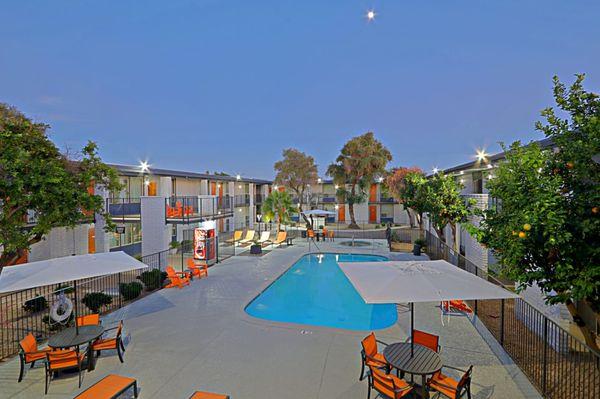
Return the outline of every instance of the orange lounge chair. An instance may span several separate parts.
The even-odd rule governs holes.
[[[167,277],[170,281],[169,285],[164,286],[167,288],[171,288],[175,287],[182,288],[186,285],[189,285],[190,283],[188,274],[184,272],[175,272],[172,266],[167,266],[165,270],[167,273]]]
[[[230,395],[212,393],[208,392],[201,391],[197,391],[192,394],[189,399],[230,399]]]
[[[74,349],[76,350],[52,351],[46,353],[45,376],[45,394],[47,394],[49,385],[52,378],[58,371],[66,369],[77,368],[79,377],[79,389],[81,386],[81,378],[82,362],[85,356],[85,353],[79,353],[78,349]]]
[[[388,345],[377,340],[373,332],[372,332],[361,341],[362,348],[361,353],[361,359],[362,363],[361,372],[359,380],[363,380],[364,376],[365,366],[371,367],[382,368],[387,367],[387,363],[383,355],[378,350],[377,342],[378,342],[384,345]]]
[[[122,335],[122,321],[119,321],[119,326],[104,330],[104,331],[117,330],[115,337],[109,338],[100,338],[94,342],[93,342],[91,350],[96,351],[96,357],[100,356],[101,351],[106,350],[116,350],[119,358],[120,362],[123,363],[123,359],[121,351],[125,352],[125,350],[121,335]]]
[[[453,310],[465,313],[472,313],[471,309],[464,301],[460,300],[452,300],[448,301],[443,301],[442,303],[442,307],[444,311],[449,312]]]
[[[447,397],[453,399],[457,399],[462,398],[465,393],[469,399],[471,398],[471,393],[470,389],[471,377],[473,366],[472,365],[466,370],[448,366],[443,366],[443,368],[448,368],[460,371],[463,375],[459,381],[445,375],[440,371],[437,372],[428,380],[427,385],[430,390],[434,390]]]
[[[426,347],[438,353],[442,350],[439,344],[439,336],[426,332],[418,330],[413,330],[412,337],[412,341],[414,344],[418,344]]]
[[[286,242],[287,236],[287,232],[285,231],[279,231],[277,235],[275,240],[271,242],[272,247],[273,246],[277,245],[278,246],[285,242]]]
[[[19,350],[20,366],[20,373],[18,378],[18,382],[21,382],[23,377],[24,371],[24,366],[31,363],[31,368],[33,368],[36,361],[38,360],[42,360],[46,358],[46,353],[53,350],[50,348],[38,349],[37,342],[35,338],[31,332],[26,337],[19,342],[20,352]]]
[[[78,316],[77,319],[77,325],[81,327],[81,326],[92,325],[99,325],[100,323],[100,315],[98,314],[89,314],[91,315]]]
[[[399,399],[409,394],[414,388],[404,380],[395,376],[386,373],[377,367],[369,366],[370,370],[368,394],[368,399],[370,399],[371,390],[374,389],[384,397],[395,399]]]
[[[110,374],[100,380],[79,394],[73,399],[116,399],[132,387],[134,391],[134,397],[137,398],[138,394],[137,382],[135,379],[114,374]]]
[[[199,278],[206,277],[208,277],[208,267],[206,263],[198,265],[197,265],[192,258],[188,258],[187,261],[187,265],[191,272],[192,276],[195,276]]]
[[[237,242],[241,240],[243,232],[242,230],[235,230],[232,238],[225,241],[227,243],[231,243],[235,244]]]

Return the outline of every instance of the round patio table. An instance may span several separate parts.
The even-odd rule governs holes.
[[[76,346],[79,346],[86,343],[90,343],[98,338],[103,334],[105,329],[100,325],[88,325],[84,326],[80,326],[77,334],[76,327],[69,327],[50,337],[48,341],[48,346],[52,348],[64,349]],[[94,362],[93,352],[89,344],[87,349],[88,365],[88,371],[92,371],[95,365]]]
[[[394,343],[387,346],[383,351],[383,355],[387,362],[393,367],[405,373],[413,375],[420,375],[422,379],[421,384],[421,398],[429,398],[429,394],[426,388],[427,376],[441,370],[442,366],[442,360],[438,353],[424,346],[418,344],[414,344],[413,354],[411,357],[411,343]]]

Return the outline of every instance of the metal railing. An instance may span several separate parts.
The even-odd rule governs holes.
[[[112,220],[116,222],[139,221],[141,216],[141,198],[106,198],[106,208],[111,216]]]
[[[173,196],[165,199],[166,203],[165,210],[165,217],[167,222],[178,223],[187,223],[196,222],[204,218],[216,218],[230,216],[233,212],[231,197],[227,196],[219,197],[211,196],[207,197],[191,196]]]
[[[250,204],[250,195],[248,194],[239,194],[234,196],[234,206],[237,207],[245,206]]]
[[[545,398],[555,399],[600,398],[600,355],[533,306],[524,300],[520,299],[467,301],[477,317],[490,332]],[[454,251],[438,238],[425,230],[425,235],[427,243],[426,250],[432,260],[443,259],[494,284],[510,289],[514,288],[512,282],[502,281]]]

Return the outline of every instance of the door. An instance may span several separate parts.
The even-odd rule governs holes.
[[[377,221],[377,206],[375,205],[369,205],[369,222],[372,223],[376,223]]]
[[[375,184],[371,184],[370,188],[369,197],[369,202],[377,202],[377,185]]]
[[[341,222],[345,222],[345,205],[339,205],[338,212],[338,221]]]
[[[88,230],[88,253],[92,254],[95,253],[95,227],[90,227]]]
[[[216,195],[216,182],[210,182],[210,195]]]
[[[151,181],[148,185],[148,196],[156,196],[157,194],[157,186],[155,181]]]

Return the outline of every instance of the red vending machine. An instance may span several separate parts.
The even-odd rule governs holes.
[[[207,222],[203,222],[200,227],[194,230],[194,259],[205,261],[209,264],[215,263],[216,258],[216,225],[214,221],[209,221]]]

